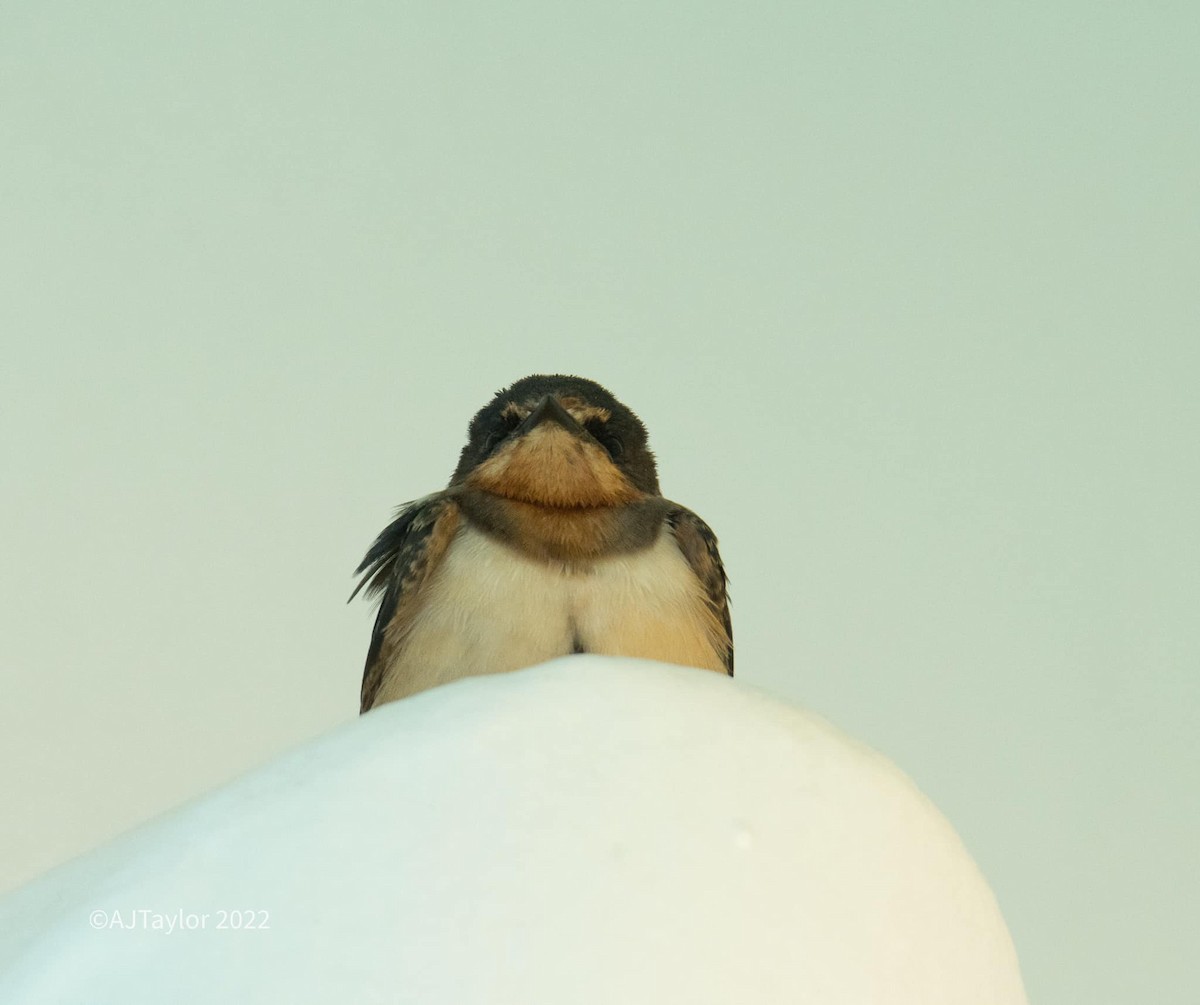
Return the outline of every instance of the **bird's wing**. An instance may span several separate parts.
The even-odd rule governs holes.
[[[706,523],[690,510],[679,507],[668,514],[667,519],[682,554],[704,587],[710,607],[719,620],[724,632],[724,650],[722,657],[727,673],[732,677],[734,672],[733,643],[727,588],[727,579],[718,549],[716,536]]]
[[[361,578],[350,599],[365,587],[368,597],[382,593],[363,676],[360,711],[365,712],[371,708],[390,664],[394,648],[416,612],[422,588],[444,554],[458,527],[458,505],[453,499],[439,493],[405,505],[398,510],[396,518],[380,534],[370,548],[356,571]]]

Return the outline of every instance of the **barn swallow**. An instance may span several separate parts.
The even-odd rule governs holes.
[[[350,599],[365,587],[368,596],[381,595],[361,687],[361,711],[462,677],[515,670],[568,654],[586,652],[649,658],[733,675],[733,646],[725,576],[714,533],[695,513],[661,496],[655,462],[642,421],[601,385],[581,377],[532,375],[500,391],[474,416],[457,467],[446,489],[404,505],[371,546],[355,573],[362,576]]]

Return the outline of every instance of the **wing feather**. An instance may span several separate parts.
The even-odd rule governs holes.
[[[734,653],[726,574],[719,554],[717,538],[709,526],[693,512],[681,507],[668,513],[667,519],[681,551],[689,565],[704,586],[708,601],[714,613],[719,619],[724,631],[724,652],[722,656],[729,677],[734,675]]]
[[[382,594],[364,669],[361,694],[360,712],[365,712],[371,708],[392,662],[393,651],[416,610],[422,589],[448,547],[458,525],[458,506],[454,500],[439,493],[402,506],[394,519],[374,541],[356,571],[361,577],[350,599],[365,589],[367,598]]]

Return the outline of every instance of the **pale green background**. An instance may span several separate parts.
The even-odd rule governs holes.
[[[344,605],[353,566],[394,505],[445,484],[471,413],[499,386],[532,371],[569,370],[602,380],[644,416],[659,454],[665,493],[697,510],[718,530],[731,579],[740,678],[805,703],[896,759],[952,819],[999,895],[1035,1000],[1076,1003],[1196,1001],[1200,823],[1197,656],[1200,21],[1197,4],[1117,5],[753,5],[29,4],[0,7],[0,325],[3,331],[0,647],[4,818],[0,886],[17,882],[354,715],[371,613]]]

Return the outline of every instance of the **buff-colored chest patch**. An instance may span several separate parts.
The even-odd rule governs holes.
[[[699,584],[666,527],[649,548],[576,567],[533,560],[464,523],[426,587],[425,594],[397,646],[376,703],[392,700],[462,677],[519,669],[576,651],[641,657],[723,672],[721,628]]]

